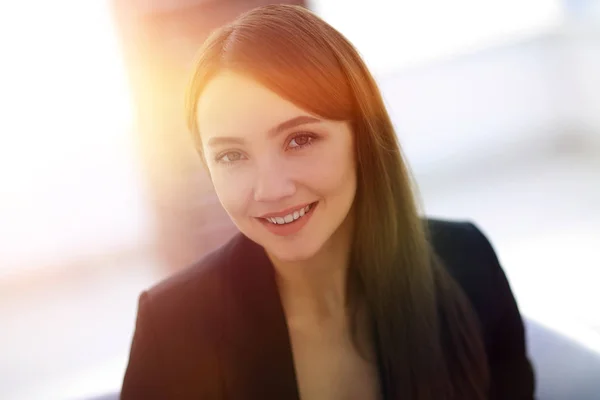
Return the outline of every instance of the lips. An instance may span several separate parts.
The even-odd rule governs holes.
[[[271,223],[281,225],[291,223],[303,217],[310,210],[311,205],[306,206],[288,213],[282,216],[265,217],[265,219]]]
[[[300,232],[305,225],[307,224],[318,205],[318,201],[298,208],[285,210],[286,214],[280,213],[267,215],[265,218],[257,218],[265,228],[272,233],[279,236],[287,236],[294,235]]]
[[[315,203],[303,203],[305,204],[300,204],[294,207],[291,207],[278,212],[268,213],[265,214],[260,216],[260,218],[265,218],[263,219],[275,217],[284,217],[287,215],[296,211],[299,211],[307,206],[309,206]]]

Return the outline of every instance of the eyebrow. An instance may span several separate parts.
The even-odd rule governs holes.
[[[309,116],[298,116],[281,123],[269,130],[268,135],[270,137],[276,136],[282,132],[293,128],[302,125],[313,123],[322,122],[317,118]],[[227,144],[244,144],[244,139],[240,137],[218,136],[209,138],[207,145],[211,146],[215,146]]]

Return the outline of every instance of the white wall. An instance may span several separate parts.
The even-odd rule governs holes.
[[[414,168],[419,171],[443,168],[503,152],[511,147],[525,145],[539,139],[538,135],[548,135],[561,126],[566,117],[560,100],[561,79],[571,79],[557,76],[560,61],[556,56],[556,35],[549,35],[520,43],[502,46],[448,59],[422,67],[400,71],[380,78],[380,84],[403,147]]]
[[[600,130],[600,58],[600,31],[584,27],[593,25],[597,20],[588,16],[592,2],[546,1],[502,1],[482,2],[467,0],[448,2],[430,0],[419,2],[377,0],[369,3],[322,0],[312,2],[316,10],[353,42],[377,77],[405,151],[415,170],[420,173],[468,164],[486,157],[506,155],[524,148],[551,145],[558,135],[587,133],[590,137]]]
[[[407,66],[416,65],[465,52],[470,52],[501,43],[512,42],[553,29],[561,23],[564,17],[561,0],[493,0],[484,2],[475,0],[455,0],[450,2],[441,0],[399,1],[377,0],[311,0],[309,5],[321,16],[347,37],[357,48],[372,69],[378,74],[386,74]]]

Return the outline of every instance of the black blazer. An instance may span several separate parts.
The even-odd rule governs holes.
[[[262,248],[239,233],[231,241],[199,262],[167,279],[141,294],[130,356],[121,392],[121,399],[225,399],[290,400],[299,399],[287,326],[275,281],[273,267]],[[473,224],[428,220],[433,246],[454,278],[464,290],[481,322],[492,381],[491,398],[511,400],[533,399],[534,379],[532,368],[526,354],[523,323],[505,275],[489,242]]]

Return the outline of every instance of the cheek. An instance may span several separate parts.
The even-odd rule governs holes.
[[[343,187],[347,186],[355,181],[355,168],[354,157],[351,147],[337,143],[335,146],[328,146],[315,154],[312,160],[304,165],[306,179],[304,181],[308,183],[312,182],[312,186],[318,191],[322,191],[324,195],[331,191],[338,191]]]
[[[215,167],[217,168],[209,168],[211,179],[216,193],[223,207],[231,217],[235,218],[238,215],[244,214],[247,210],[248,202],[252,190],[250,180],[245,177],[238,171],[230,170],[226,168]]]

